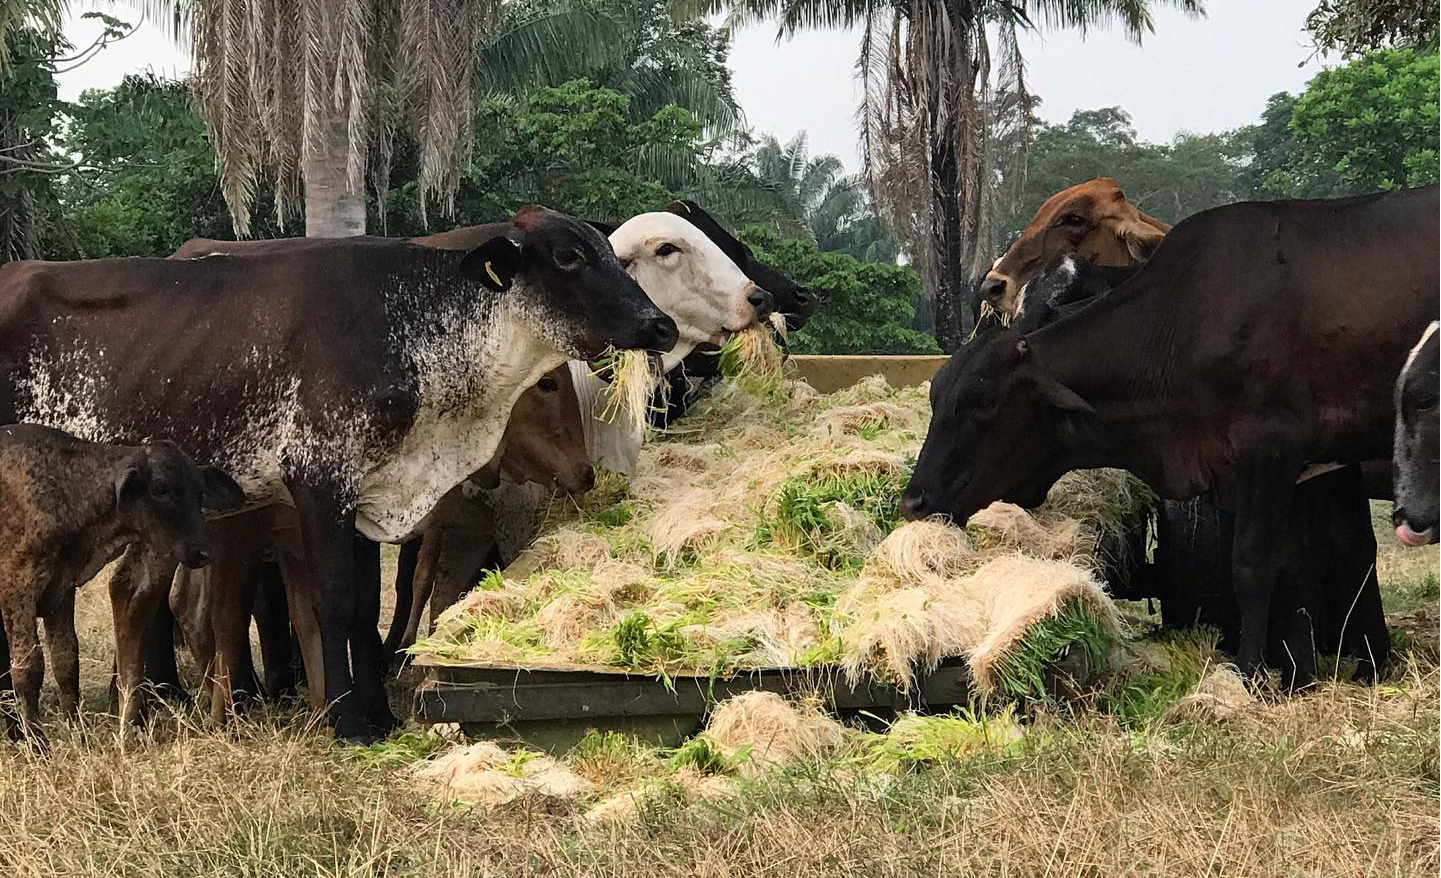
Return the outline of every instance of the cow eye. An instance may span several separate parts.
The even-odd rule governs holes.
[[[538,381],[536,386],[543,392],[549,393],[554,392],[558,389],[558,385],[555,379],[546,375]]]
[[[171,491],[168,484],[158,482],[153,485],[152,490],[153,495],[159,498],[164,499],[170,497]]]
[[[563,269],[572,271],[577,270],[582,266],[585,260],[584,255],[580,250],[572,248],[557,253],[556,259],[558,266]]]
[[[1057,226],[1080,225],[1085,223],[1085,219],[1080,214],[1070,213],[1063,216],[1057,223]]]
[[[655,251],[657,257],[665,257],[680,252],[680,248],[671,243],[663,243]]]

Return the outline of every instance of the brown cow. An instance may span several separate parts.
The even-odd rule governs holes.
[[[994,264],[979,288],[981,300],[1006,318],[1015,313],[1024,287],[1065,254],[1076,254],[1099,266],[1125,266],[1146,259],[1171,227],[1143,212],[1129,202],[1115,180],[1106,176],[1075,185],[1047,199],[1019,237]]]
[[[29,424],[0,427],[0,501],[6,512],[0,519],[0,609],[8,642],[8,669],[18,697],[19,725],[11,730],[43,743],[38,721],[38,699],[45,668],[36,631],[36,617],[44,618],[48,654],[59,686],[62,711],[72,717],[79,711],[78,646],[74,626],[74,592],[123,552],[125,557],[110,584],[115,623],[121,717],[128,721],[139,715],[136,688],[140,681],[140,649],[133,617],[161,593],[152,574],[180,563],[192,568],[208,564],[212,553],[201,507],[228,511],[246,502],[242,490],[227,473],[214,467],[200,467],[171,442],[156,442],[133,447],[85,441],[60,430]]]

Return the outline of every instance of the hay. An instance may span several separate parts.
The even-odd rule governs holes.
[[[783,355],[768,326],[756,325],[731,335],[720,349],[720,374],[727,379],[753,392],[761,393],[769,397],[776,397],[783,393]]]
[[[1170,722],[1189,721],[1202,723],[1234,720],[1243,715],[1258,703],[1234,665],[1222,664],[1213,667],[1204,675],[1193,691],[1176,701],[1166,712],[1163,719]]]
[[[608,378],[608,383],[603,393],[604,403],[600,410],[601,420],[612,422],[622,419],[643,429],[650,410],[655,389],[662,384],[662,375],[659,368],[659,360],[644,351],[628,350],[616,352],[612,350],[601,358],[594,372],[597,377]]]
[[[716,706],[702,735],[733,756],[743,751],[748,755],[736,765],[741,776],[752,777],[775,765],[787,765],[829,758],[838,753],[847,743],[848,734],[846,729],[814,706],[793,703],[772,692],[754,691],[738,695]]]
[[[498,807],[523,799],[534,804],[550,804],[571,802],[594,789],[594,785],[551,757],[525,750],[509,753],[492,742],[482,741],[463,746],[452,746],[434,758],[417,764],[410,773],[422,789],[446,799],[479,806]]]
[[[785,382],[776,395],[725,382],[678,425],[641,449],[629,483],[607,475],[590,495],[548,509],[542,535],[500,581],[487,582],[442,619],[436,636],[416,647],[451,659],[509,660],[529,666],[608,666],[661,675],[726,673],[756,668],[838,666],[856,680],[870,673],[907,689],[916,676],[946,659],[965,659],[985,691],[1040,696],[1047,663],[1076,645],[1088,672],[1100,666],[1121,626],[1090,571],[1097,536],[1135,517],[1118,505],[1142,500],[1116,473],[1085,474],[1062,481],[1046,505],[1032,513],[998,503],[961,529],[930,520],[897,526],[899,496],[929,420],[928,387],[892,388],[878,375],[836,393],[821,396],[802,382]],[[763,362],[769,331],[732,345],[732,354],[748,362]],[[1095,514],[1097,521],[1077,521],[1062,510]]]

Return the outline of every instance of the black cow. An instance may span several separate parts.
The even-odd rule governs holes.
[[[901,505],[907,519],[942,513],[960,522],[995,500],[1038,506],[1057,477],[1073,469],[1112,466],[1131,470],[1166,498],[1190,498],[1221,484],[1237,486],[1233,573],[1242,620],[1238,662],[1248,674],[1263,666],[1270,601],[1298,476],[1311,464],[1352,463],[1382,458],[1390,444],[1391,370],[1437,312],[1437,187],[1349,199],[1235,204],[1199,213],[1177,226],[1138,273],[1109,295],[1048,327],[1025,334],[1008,328],[977,339],[946,363],[932,386],[933,421]]]
[[[1278,579],[1287,585],[1273,595],[1268,636],[1268,664],[1281,668],[1287,687],[1304,686],[1315,677],[1317,654],[1341,653],[1358,659],[1358,676],[1370,677],[1390,649],[1375,569],[1376,547],[1362,467],[1343,467],[1299,482]],[[1221,649],[1236,651],[1241,623],[1230,569],[1235,517],[1227,502],[1234,492],[1224,489],[1189,500],[1159,500],[1153,511],[1156,523],[1154,563],[1144,564],[1146,529],[1139,526],[1109,540],[1130,539],[1128,547],[1101,545],[1102,573],[1113,595],[1129,599],[1160,598],[1163,623],[1170,627],[1213,626],[1221,632]],[[1141,266],[1097,266],[1082,258],[1069,255],[1024,288],[1011,327],[1022,335],[1072,315],[1138,272]]]
[[[0,397],[0,421],[31,421],[68,429],[89,438],[123,441],[163,434],[200,459],[225,466],[255,503],[294,503],[317,588],[328,702],[338,735],[363,739],[393,722],[381,684],[377,588],[355,589],[357,559],[368,567],[379,560],[372,548],[351,554],[356,529],[373,540],[398,542],[412,533],[444,493],[491,459],[513,402],[526,387],[567,359],[598,357],[607,347],[667,349],[677,341],[676,325],[647,299],[597,232],[580,221],[535,206],[519,211],[507,231],[466,252],[449,252],[381,239],[318,241],[198,259],[127,259],[58,263],[19,262],[0,268],[0,364],[7,379]],[[169,579],[143,594],[153,609]],[[358,581],[379,583],[369,570]]]
[[[1438,542],[1438,322],[1432,322],[1412,349],[1397,380],[1394,394],[1395,416],[1393,465],[1395,501],[1393,519],[1398,540],[1409,547]]]

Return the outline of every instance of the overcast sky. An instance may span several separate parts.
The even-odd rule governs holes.
[[[1167,8],[1156,13],[1156,30],[1138,47],[1115,32],[1095,31],[1084,38],[1072,31],[1050,31],[1022,36],[1031,89],[1042,98],[1039,114],[1048,121],[1065,121],[1074,110],[1120,105],[1130,112],[1142,139],[1165,142],[1181,131],[1211,132],[1257,121],[1268,96],[1280,90],[1298,91],[1321,67],[1310,55],[1302,23],[1317,0],[1208,0],[1209,16],[1195,21]],[[859,40],[853,32],[808,32],[777,44],[774,26],[756,26],[736,33],[730,59],[738,99],[754,129],[788,139],[800,130],[808,131],[812,153],[834,153],[853,169],[858,166],[854,113],[859,97],[852,70]],[[169,43],[160,28],[146,23],[138,33],[61,78],[61,96],[71,100],[84,88],[113,86],[127,72],[149,68],[173,76],[185,73],[189,61]],[[65,32],[76,46],[87,46],[99,29],[93,23],[73,20]],[[75,3],[75,16],[94,5],[125,18],[123,5]]]

